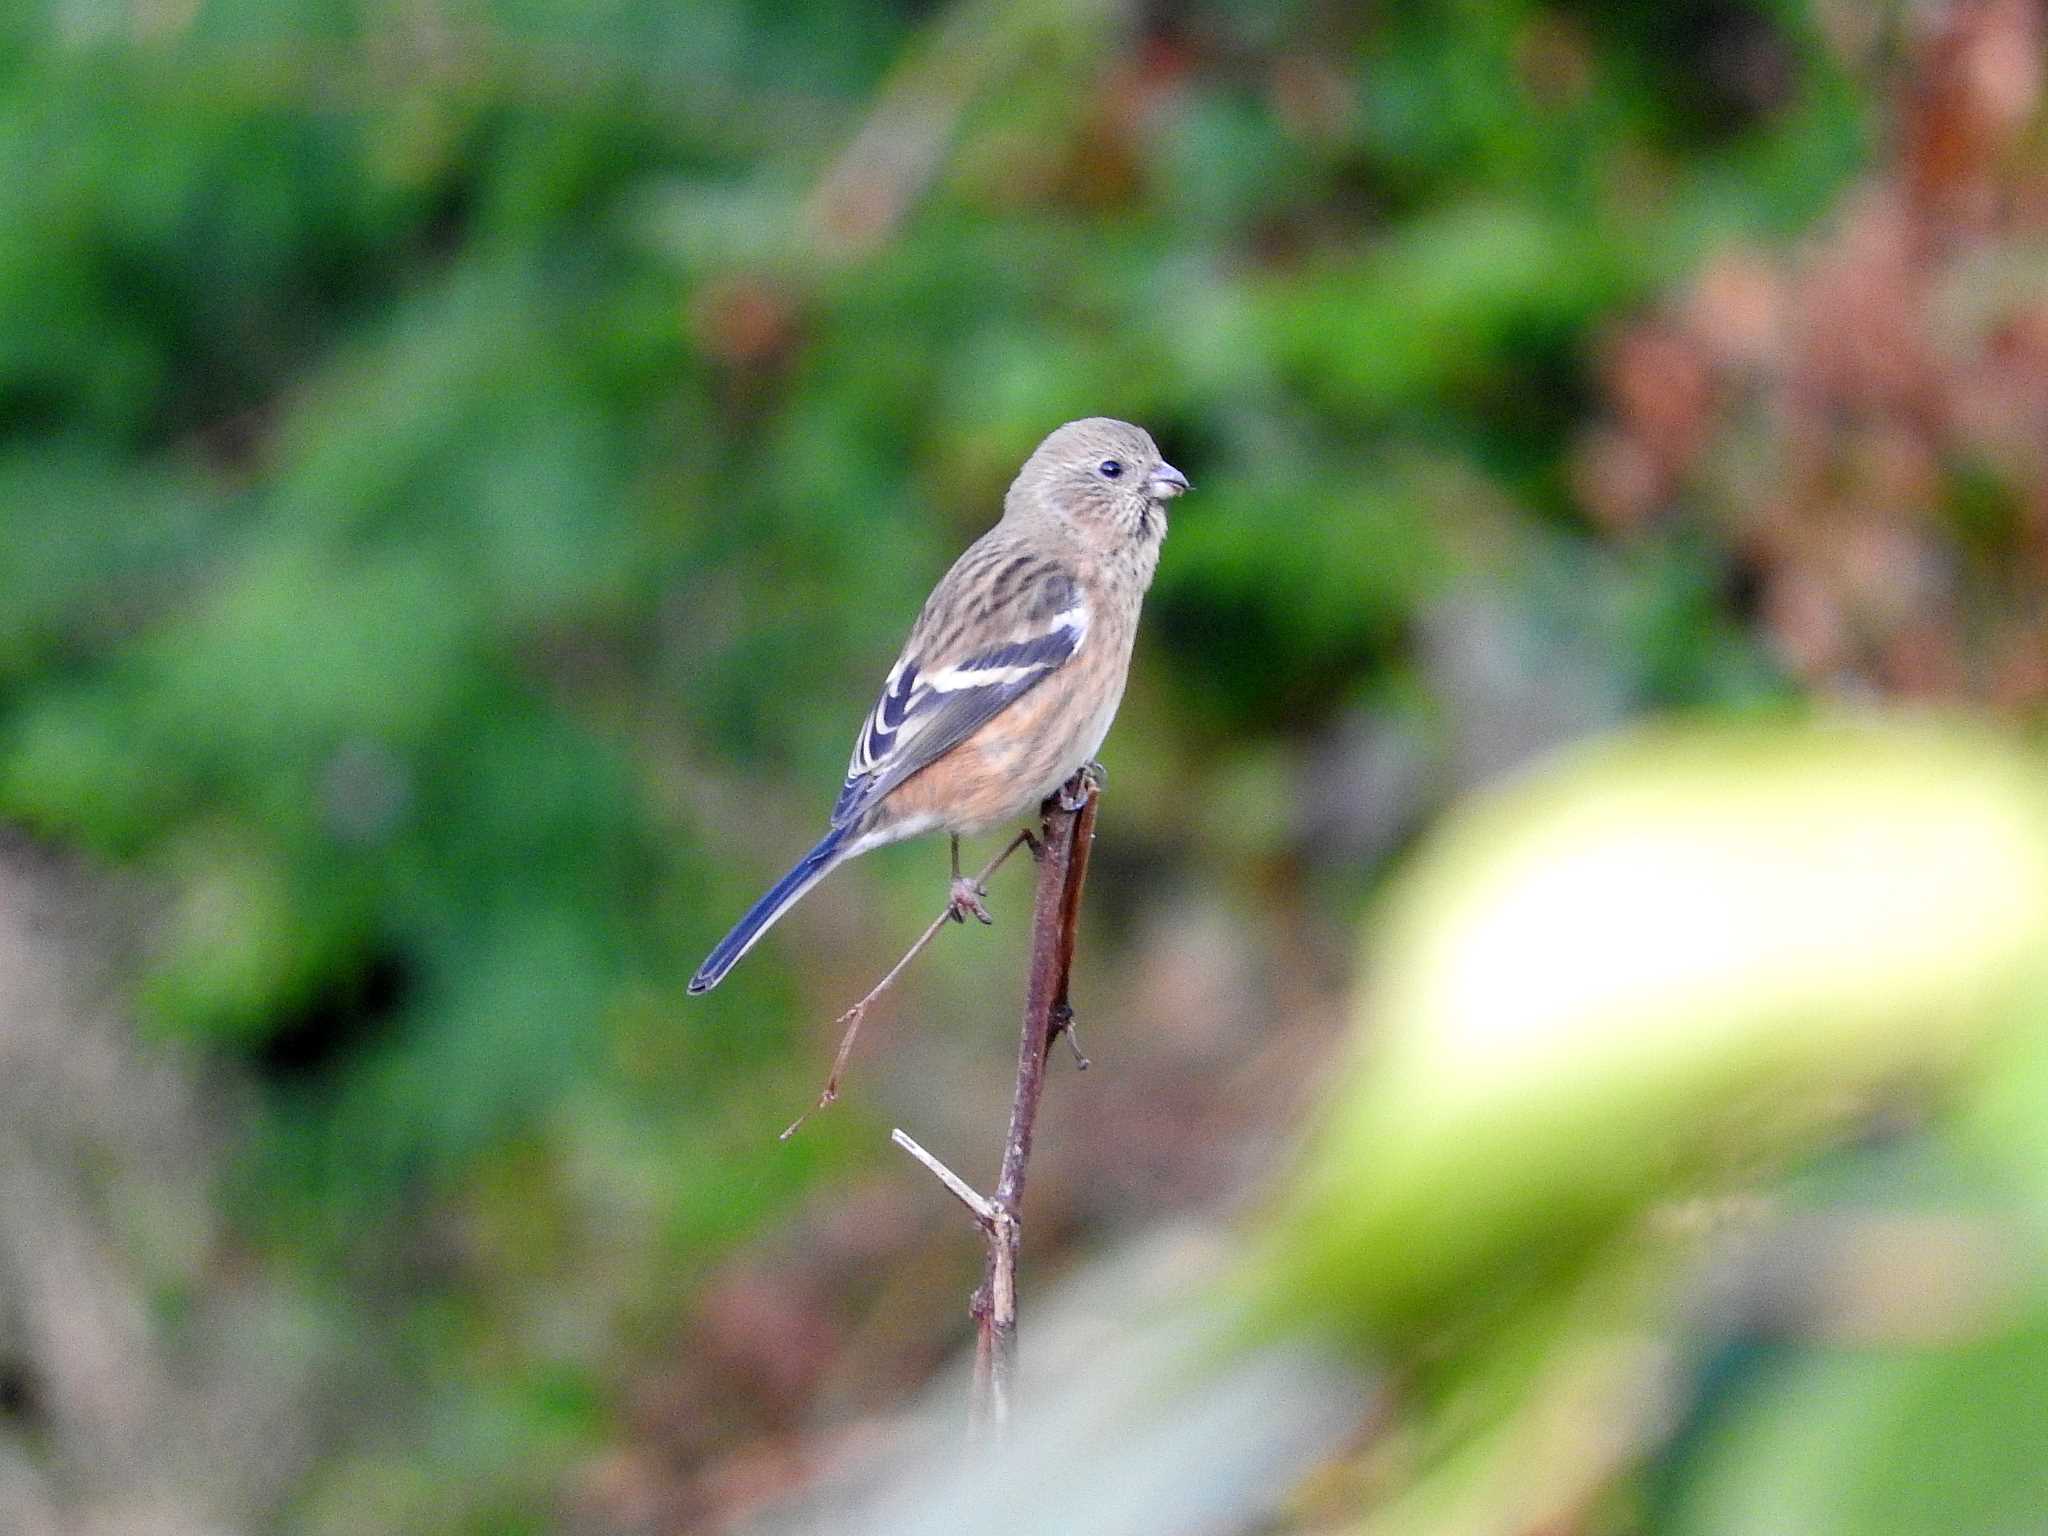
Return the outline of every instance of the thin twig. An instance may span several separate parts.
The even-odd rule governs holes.
[[[932,1172],[968,1209],[985,1229],[993,1226],[997,1213],[995,1206],[901,1129],[892,1130],[891,1140]]]
[[[841,1079],[867,1009],[897,978],[954,916],[955,908],[950,898],[947,906],[872,989],[833,1022],[845,1026],[832,1068],[815,1104],[801,1114],[782,1131],[778,1139],[787,1141],[812,1114],[832,1104],[838,1096]],[[1031,840],[1029,830],[1020,832],[975,875],[975,885],[981,888],[1017,848]]]

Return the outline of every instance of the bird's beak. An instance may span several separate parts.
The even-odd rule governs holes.
[[[1179,495],[1190,489],[1190,484],[1182,472],[1170,465],[1162,463],[1153,470],[1147,480],[1147,494],[1151,499],[1163,501]]]

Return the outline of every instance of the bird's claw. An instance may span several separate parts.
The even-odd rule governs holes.
[[[993,919],[982,899],[985,891],[972,880],[963,876],[955,876],[951,885],[948,914],[955,923],[964,923],[969,914],[985,925],[993,925]]]
[[[1077,772],[1057,793],[1057,803],[1062,810],[1072,813],[1080,811],[1092,796],[1096,795],[1106,786],[1107,776],[1106,769],[1098,762],[1091,761],[1083,765]]]

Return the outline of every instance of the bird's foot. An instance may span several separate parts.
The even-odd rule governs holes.
[[[1107,774],[1101,763],[1092,761],[1083,765],[1070,780],[1057,791],[1056,799],[1060,808],[1070,813],[1077,812],[1106,786]]]
[[[964,923],[969,914],[985,925],[993,925],[993,919],[982,899],[986,891],[971,878],[956,875],[951,882],[948,915],[956,923]]]

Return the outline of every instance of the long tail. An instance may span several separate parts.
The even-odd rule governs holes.
[[[780,917],[837,863],[848,828],[835,827],[758,901],[746,913],[727,936],[715,946],[687,986],[689,994],[700,994],[713,988],[776,920]]]

